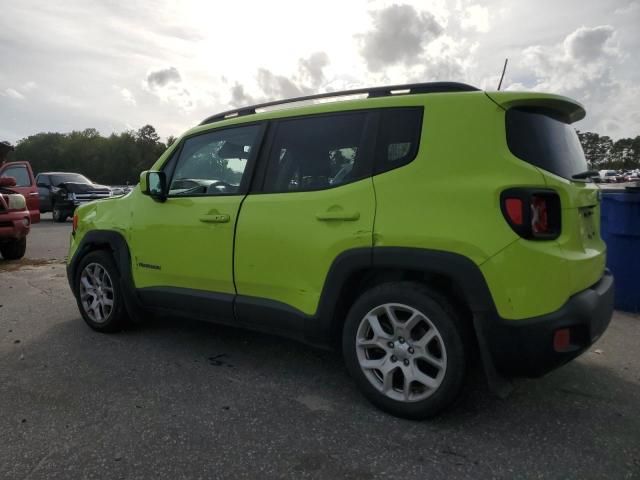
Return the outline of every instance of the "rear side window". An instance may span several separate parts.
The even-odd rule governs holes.
[[[268,193],[315,190],[330,188],[370,176],[371,172],[371,164],[362,148],[363,138],[368,114],[363,111],[284,120],[278,122],[270,150],[263,191]]]
[[[5,169],[2,174],[4,176],[11,177],[15,178],[17,187],[26,187],[31,186],[31,179],[29,173],[27,169],[24,165],[19,165],[15,166],[12,166]]]
[[[572,126],[550,112],[538,109],[522,108],[512,108],[506,112],[506,130],[508,147],[515,156],[535,166],[567,179],[588,169],[583,150],[576,132]]]
[[[423,109],[419,107],[388,109],[381,110],[378,134],[376,141],[376,164],[375,173],[381,173],[407,164],[415,158],[418,150],[422,126]]]

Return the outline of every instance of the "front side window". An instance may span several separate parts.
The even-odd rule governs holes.
[[[361,147],[367,116],[367,112],[357,112],[292,119],[280,121],[277,126],[269,156],[264,186],[264,191],[269,193],[299,191],[320,190],[352,182],[370,175],[369,163]]]
[[[17,187],[26,187],[31,186],[31,179],[28,171],[26,167],[22,165],[18,165],[16,166],[12,166],[7,168],[3,171],[2,176],[13,177],[15,178]]]
[[[261,127],[257,125],[250,125],[211,132],[186,139],[180,152],[170,184],[169,196],[214,195],[226,195],[239,193],[241,184],[251,152],[255,148]]]

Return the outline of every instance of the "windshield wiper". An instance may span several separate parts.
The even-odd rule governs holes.
[[[599,171],[595,170],[589,170],[582,172],[572,175],[571,178],[574,179],[578,180],[583,179],[587,179],[593,177],[599,176]]]

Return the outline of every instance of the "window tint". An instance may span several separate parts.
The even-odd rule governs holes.
[[[569,179],[572,175],[583,172],[588,169],[586,160],[577,134],[572,126],[554,117],[552,113],[534,109],[514,108],[507,111],[506,116],[506,130],[508,147],[513,154],[524,161],[560,176]]]
[[[413,160],[417,154],[421,133],[423,108],[399,108],[381,110],[378,136],[376,146],[376,173],[381,173],[407,164]]]
[[[42,185],[50,185],[50,180],[48,176],[46,175],[38,175],[36,178],[36,183]]]
[[[31,181],[30,176],[26,167],[21,165],[19,166],[14,166],[6,168],[2,173],[2,176],[13,177],[15,178],[17,187],[26,187],[31,186]]]
[[[270,152],[264,186],[264,192],[277,192],[302,191],[324,189],[354,181],[370,175],[370,166],[361,148],[367,112],[358,112],[283,120],[278,123]]]
[[[219,130],[189,138],[184,141],[170,184],[169,195],[176,196],[235,194],[239,192],[240,186],[250,154],[255,145],[261,128],[258,124],[242,127]]]

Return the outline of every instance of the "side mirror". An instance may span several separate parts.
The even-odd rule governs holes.
[[[16,179],[13,177],[6,176],[4,177],[0,177],[0,187],[12,187],[16,186]]]
[[[151,197],[155,200],[162,202],[166,200],[167,193],[166,178],[165,172],[161,171],[143,171],[140,176],[140,186],[142,193]]]

